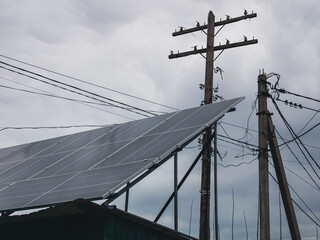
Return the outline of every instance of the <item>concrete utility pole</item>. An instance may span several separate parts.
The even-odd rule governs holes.
[[[301,238],[295,213],[292,202],[291,195],[289,189],[287,180],[283,164],[282,159],[278,145],[277,139],[275,133],[275,128],[271,116],[268,116],[268,134],[269,144],[274,165],[282,198],[286,214],[288,224],[291,236],[291,238],[297,240],[301,240]]]
[[[285,209],[288,225],[290,230],[291,238],[295,240],[301,240],[301,238],[291,197],[282,160],[279,148],[271,115],[268,110],[267,105],[267,97],[269,96],[267,86],[267,78],[264,73],[258,76],[258,112],[259,146],[259,185],[260,219],[260,240],[270,240],[270,222],[269,201],[268,154],[268,142],[269,145],[273,161],[282,198],[283,204]]]
[[[267,79],[265,74],[263,74],[258,76],[258,121],[259,143],[259,153],[258,157],[259,163],[259,187],[260,219],[260,240],[270,240],[270,227],[269,204],[269,189],[268,166],[268,119],[269,113],[267,109],[267,98],[268,94],[267,87]]]
[[[222,51],[226,49],[248,45],[258,43],[256,39],[249,40],[245,37],[244,41],[233,43],[228,42],[224,45],[214,46],[215,27],[221,26],[217,33],[227,24],[234,23],[239,21],[256,17],[257,13],[248,14],[245,12],[243,16],[232,18],[229,17],[225,20],[220,20],[219,22],[215,22],[215,17],[211,10],[208,15],[208,24],[201,25],[198,23],[196,27],[188,29],[184,29],[181,27],[179,31],[174,32],[172,35],[177,36],[198,31],[202,31],[207,30],[207,47],[199,49],[196,47],[191,51],[176,53],[171,52],[168,59],[183,57],[195,54],[206,54],[206,62],[204,92],[204,104],[208,104],[212,103],[213,95],[213,85],[214,55],[214,51]],[[204,133],[203,136],[202,142],[204,150],[202,157],[201,195],[200,212],[200,219],[199,240],[210,240],[210,191],[211,169],[211,154],[212,156],[211,139],[212,130],[209,126]],[[215,180],[214,184],[215,188],[215,239],[218,240],[218,227],[217,180],[216,158],[217,150],[218,149],[214,149],[215,159]],[[215,132],[214,133],[216,136],[216,123],[214,123]],[[215,135],[215,148],[217,139]]]

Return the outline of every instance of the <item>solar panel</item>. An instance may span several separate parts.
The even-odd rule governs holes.
[[[244,98],[237,98],[229,100],[158,116],[83,132],[8,148],[0,149],[0,212],[46,206],[73,200],[78,198],[93,199],[99,199],[106,198],[112,193],[124,186],[128,182],[141,174],[156,164],[167,159],[178,149],[184,146],[201,133],[209,124],[210,126]]]

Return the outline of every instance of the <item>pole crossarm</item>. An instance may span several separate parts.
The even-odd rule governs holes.
[[[250,14],[249,14],[233,18],[230,18],[225,20],[221,20],[217,22],[214,23],[215,28],[216,27],[221,26],[228,24],[234,23],[239,21],[253,18],[257,17],[257,13],[252,13]],[[195,28],[186,29],[182,29],[173,33],[172,34],[173,37],[194,32],[204,30],[208,28],[208,25],[206,24],[203,25],[194,27]]]
[[[219,51],[232,48],[246,46],[246,45],[250,45],[258,43],[258,41],[257,39],[253,39],[251,40],[243,41],[239,42],[231,43],[223,45],[219,45],[214,47],[214,51]],[[202,54],[207,52],[207,48],[203,48],[199,49],[195,49],[190,51],[178,53],[172,53],[167,57],[170,59],[178,58],[183,57],[190,56],[188,55]]]

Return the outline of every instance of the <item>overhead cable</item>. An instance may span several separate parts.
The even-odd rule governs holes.
[[[298,133],[299,135],[308,125],[315,117],[320,111],[320,109],[318,109],[318,110],[309,120],[304,126]]]
[[[178,111],[179,109],[166,105],[162,104],[149,100],[139,97],[129,94],[116,90],[106,87],[96,84],[74,77],[64,74],[56,72],[57,71],[50,70],[46,68],[40,67],[36,65],[25,62],[2,54],[0,54],[1,57],[30,66],[35,68],[43,70],[57,75],[67,78],[83,83],[93,86],[103,89],[113,92],[129,97],[146,102],[160,106],[174,110]]]
[[[304,178],[300,176],[296,173],[290,169],[286,166],[283,167],[285,168],[294,175],[307,184],[317,191],[320,191],[320,189],[319,189],[314,186],[309,182],[304,179]]]
[[[320,103],[320,100],[318,99],[317,99],[310,97],[295,93],[288,91],[282,88],[281,89],[275,88],[273,88],[281,93],[289,94],[292,95],[303,98],[309,100],[315,101]]]
[[[288,144],[286,144],[287,147],[291,153],[298,162],[300,165],[308,175],[310,178],[318,188],[319,190],[320,188],[320,187],[308,171],[303,165],[299,159],[294,153],[291,148],[290,148]],[[279,135],[282,140],[283,141],[284,141],[282,137],[279,133],[275,127],[275,132],[276,130],[278,137]],[[308,160],[307,160],[310,166],[311,164]],[[313,168],[311,165],[312,168],[313,170]]]
[[[291,102],[290,102],[287,100],[283,100],[278,97],[277,96],[276,100],[284,103],[287,105],[290,105],[288,106],[301,109],[305,109],[316,112],[317,114],[320,110],[318,109],[316,109],[304,106],[303,105]]]
[[[300,196],[294,189],[290,184],[288,184],[289,188],[293,191],[300,200],[308,209],[314,216],[320,223],[320,220],[314,213],[311,209]],[[269,160],[269,162],[274,169],[275,167]]]
[[[30,130],[47,129],[61,129],[78,128],[86,128],[91,127],[89,128],[103,127],[110,126],[108,125],[102,125],[88,124],[86,125],[78,125],[60,126],[28,126],[14,127],[10,126],[6,127],[0,127],[0,131],[9,130]]]
[[[304,145],[300,138],[297,135],[294,131],[293,129],[283,115],[274,99],[272,98],[271,98],[273,103],[281,118],[287,127],[289,131],[293,138],[295,138],[294,140],[299,148],[301,152],[302,152],[306,159],[307,159],[307,158],[304,153],[300,147],[300,146],[297,141],[298,140],[299,142],[305,150],[309,156],[313,161],[319,169],[320,169],[320,168],[319,164],[315,160],[311,154],[308,150]],[[317,173],[315,174],[319,177]],[[308,160],[306,161],[310,162]]]
[[[259,131],[257,130],[252,129],[241,126],[234,124],[222,121],[220,121],[218,125],[223,124],[235,127],[240,129],[249,130],[253,132],[259,133]],[[315,125],[308,130],[303,133],[304,134],[298,135],[298,137],[302,137],[303,136],[318,126],[320,124],[317,124]],[[306,146],[317,149],[320,149],[320,147],[308,144],[305,144]],[[289,140],[283,139],[286,140],[284,141],[288,143],[293,141],[293,139]],[[278,146],[279,147],[283,145],[285,144],[283,143]],[[301,131],[297,134],[299,134],[303,131],[299,130]],[[279,139],[279,137],[275,137],[278,139]],[[302,129],[303,130],[305,127]],[[239,140],[241,140],[240,138]]]
[[[9,64],[3,63],[1,60],[0,63],[4,64],[22,71],[35,75],[53,82],[66,86],[75,90],[68,89],[64,87],[42,80],[32,76],[19,72],[15,70],[0,66],[0,68],[16,73],[20,75],[28,77],[35,80],[40,81],[65,90],[83,96],[102,102],[107,103],[106,101],[99,99],[100,98],[113,102],[113,103],[108,103],[110,104],[114,106],[143,116],[148,117],[150,116],[145,113],[155,116],[157,116],[157,114],[147,111],[143,109],[132,106],[128,104],[123,103],[100,95],[71,85],[44,76],[36,73],[31,72],[27,70],[16,67]],[[90,94],[94,96],[96,97],[94,97],[87,95],[88,94]],[[86,94],[85,94],[81,92],[85,92]],[[80,92],[76,92],[78,91],[82,91]],[[120,105],[115,105],[118,104]]]
[[[3,85],[0,85],[0,87],[12,90],[20,91],[28,93],[40,95],[45,96],[62,99],[70,101],[79,103],[89,107],[92,108],[99,110],[115,115],[122,117],[127,119],[134,120],[134,119],[123,115],[106,110],[101,108],[90,105],[88,104],[103,105],[108,106],[108,104],[92,102],[76,99],[64,97],[52,94],[37,92],[24,89],[17,88]]]
[[[303,133],[299,135],[298,135],[292,139],[290,140],[288,140],[281,144],[277,146],[277,148],[281,147],[281,146],[296,140],[297,139],[298,139],[305,135],[311,131],[313,130],[320,125],[320,122],[316,124],[309,129]]]
[[[320,227],[319,223],[316,221],[304,210],[302,208],[292,197],[291,199],[300,210],[314,223],[318,226]],[[269,174],[276,183],[279,184],[278,182],[273,175],[269,172],[268,172]],[[312,213],[314,214],[313,210]],[[289,183],[288,185],[290,186]]]
[[[259,158],[255,158],[250,161],[248,162],[242,162],[238,164],[232,164],[224,165],[220,163],[217,164],[225,168],[232,167],[240,167],[242,165],[247,164],[245,165],[250,165],[252,163]]]

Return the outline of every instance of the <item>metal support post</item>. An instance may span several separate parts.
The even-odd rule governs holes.
[[[178,191],[179,190],[186,180],[196,165],[203,154],[204,150],[204,147],[199,153],[192,164],[187,171],[180,181],[177,187]],[[174,191],[170,196],[166,203],[164,205],[155,219],[154,222],[157,222],[160,218],[166,209],[167,208],[174,197]],[[211,135],[210,138],[210,142],[212,141],[213,137],[213,135]],[[206,145],[205,148],[207,147]]]
[[[178,161],[177,152],[174,156],[174,196],[175,194],[174,201],[174,228],[177,232],[178,228],[178,189],[177,185],[178,179],[178,169],[177,171],[178,166],[177,159]]]
[[[126,191],[125,200],[125,211],[127,212],[128,211],[129,197],[129,187],[130,183],[127,183],[127,187],[128,187]]]
[[[217,122],[215,122],[214,125],[214,197],[215,221],[215,239],[218,240],[219,240],[219,234],[218,215],[218,195],[217,172]]]

